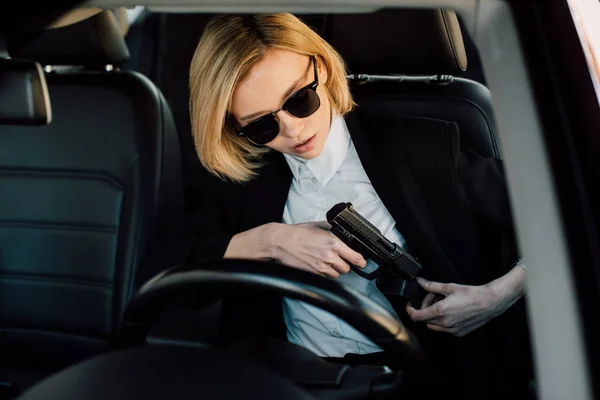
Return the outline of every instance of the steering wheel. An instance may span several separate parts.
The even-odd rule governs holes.
[[[158,316],[161,309],[168,301],[185,292],[194,291],[242,288],[274,293],[285,297],[297,299],[316,306],[341,318],[393,356],[400,357],[415,373],[427,373],[429,367],[418,341],[404,326],[399,320],[379,304],[349,286],[308,272],[263,261],[240,259],[216,259],[183,267],[177,266],[156,275],[140,288],[135,298],[129,303],[122,319],[121,330],[122,347],[130,347],[144,343],[146,335]]]
[[[289,381],[276,374],[228,354],[211,349],[196,349],[177,346],[144,345],[147,334],[163,308],[171,299],[190,291],[240,288],[258,290],[304,301],[340,317],[391,355],[402,358],[405,370],[420,382],[428,382],[432,376],[428,362],[416,339],[399,320],[380,305],[354,289],[338,282],[300,270],[262,261],[239,259],[216,259],[183,267],[176,266],[157,275],[140,288],[125,310],[120,329],[119,351],[108,353],[72,366],[41,382],[18,399],[26,400],[47,398],[51,395],[66,399],[85,397],[90,398],[162,398],[175,390],[180,399],[195,398],[201,393],[207,398],[223,398],[238,397],[239,392],[260,397],[295,399],[314,399]],[[235,385],[227,384],[234,379]]]

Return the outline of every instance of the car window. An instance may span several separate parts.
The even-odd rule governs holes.
[[[597,23],[600,19],[600,2],[596,0],[569,0],[568,3],[580,38],[582,43],[582,47],[585,53],[599,100],[600,98],[600,25]]]

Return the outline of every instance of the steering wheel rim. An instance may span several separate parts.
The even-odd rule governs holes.
[[[126,308],[121,322],[119,340],[120,347],[132,347],[144,343],[148,332],[163,306],[171,299],[188,291],[214,290],[237,288],[254,289],[300,300],[318,307],[341,318],[393,356],[402,357],[407,368],[417,375],[423,377],[430,375],[430,367],[417,339],[400,321],[379,304],[353,288],[335,281],[304,271],[268,262],[248,259],[225,259],[219,258],[182,266],[175,266],[160,273],[145,283],[137,292]]]

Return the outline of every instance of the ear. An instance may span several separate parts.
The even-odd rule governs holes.
[[[328,71],[325,63],[322,57],[318,56],[316,57],[317,65],[317,69],[319,84],[323,84],[323,85],[327,83],[328,75]]]

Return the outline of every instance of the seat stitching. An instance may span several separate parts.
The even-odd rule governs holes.
[[[78,224],[54,222],[32,221],[4,220],[0,220],[0,227],[11,227],[30,228],[63,231],[93,232],[102,233],[118,233],[118,228],[113,226],[89,224]]]
[[[47,170],[43,170],[20,168],[2,168],[0,171],[0,175],[10,176],[8,175],[20,176],[51,176],[71,178],[83,178],[91,180],[93,179],[104,180],[123,190],[124,184],[113,176],[107,173],[80,171]]]

